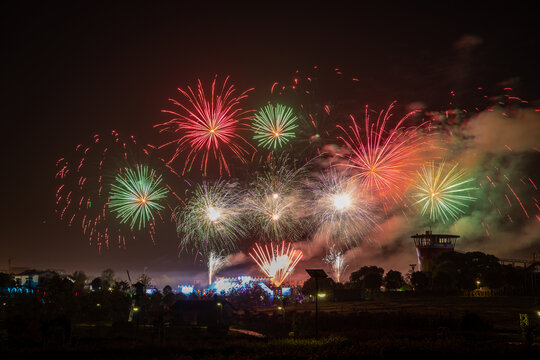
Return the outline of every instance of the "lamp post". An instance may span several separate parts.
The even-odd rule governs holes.
[[[319,289],[318,284],[318,279],[321,278],[326,278],[328,277],[324,270],[320,269],[306,269],[306,271],[310,276],[311,278],[315,278],[315,284],[316,288],[315,295],[316,308],[315,319],[315,337],[318,338],[318,299],[319,295],[318,293]]]

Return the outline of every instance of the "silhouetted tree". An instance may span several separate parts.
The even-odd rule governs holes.
[[[163,295],[168,295],[166,294],[172,293],[172,287],[170,285],[166,285],[163,289]]]
[[[138,281],[142,284],[142,285],[146,287],[150,285],[151,283],[151,277],[144,273],[139,277]]]
[[[88,279],[87,275],[82,271],[75,271],[71,276],[74,282],[74,290],[80,292],[84,290],[86,283]]]
[[[93,290],[96,291],[102,290],[102,281],[101,277],[97,277],[93,279],[90,284]]]
[[[424,272],[420,271],[416,271],[411,274],[411,285],[413,286],[414,290],[424,290],[428,288],[430,280],[428,275]]]
[[[115,274],[113,269],[108,268],[104,270],[103,269],[101,276],[102,282],[101,286],[105,289],[114,287],[115,280],[114,279],[114,274]]]
[[[131,289],[131,285],[126,281],[124,280],[120,280],[122,281],[116,281],[114,285],[114,289],[121,292],[127,292]]]
[[[15,286],[15,282],[13,274],[1,273],[0,274],[0,288],[7,288]]]
[[[516,277],[515,267],[508,268],[501,265],[499,261],[495,256],[479,252],[457,253],[459,252],[446,252],[439,255],[433,259],[433,269],[432,274],[433,288],[439,290],[474,290],[477,286],[476,282],[480,281],[483,285],[493,289],[497,289],[507,286],[519,286],[523,279],[522,275]]]
[[[163,288],[163,304],[164,302],[165,306],[170,307],[176,302],[176,296],[173,292],[171,286],[167,285]]]
[[[381,273],[377,272],[369,272],[364,276],[364,280],[363,280],[365,288],[372,291],[380,289],[382,285],[383,281],[383,277]]]
[[[401,288],[404,284],[405,283],[402,275],[400,271],[389,270],[385,276],[384,277],[384,283],[387,289],[397,289]]]
[[[333,293],[333,290],[335,283],[333,279],[329,277],[325,278],[318,278],[318,285],[319,293],[325,293],[329,294]],[[302,293],[307,296],[307,295],[311,295],[315,296],[316,287],[315,278],[310,278],[304,282],[302,289]]]
[[[379,289],[383,282],[384,269],[376,266],[363,266],[357,271],[353,272],[350,276],[350,280],[353,286],[373,290]]]

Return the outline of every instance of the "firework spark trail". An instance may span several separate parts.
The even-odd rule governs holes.
[[[208,256],[207,264],[208,268],[208,279],[209,283],[207,283],[211,286],[214,275],[224,267],[228,264],[225,257],[220,254],[222,253],[217,253],[213,251],[211,251]]]
[[[351,105],[341,95],[349,96],[360,86],[351,78],[342,76],[341,72],[331,68],[320,69],[317,65],[305,72],[296,70],[290,78],[279,83],[274,83],[270,90],[270,101],[275,102],[285,101],[292,105],[298,118],[297,122],[298,126],[295,130],[295,138],[290,142],[296,157],[306,161],[317,155],[325,154],[325,147],[335,144],[336,124],[346,117],[348,113],[345,109]]]
[[[467,193],[478,189],[468,185],[475,179],[466,177],[466,173],[462,170],[458,170],[458,165],[457,163],[451,167],[447,167],[444,161],[437,166],[434,161],[422,167],[418,174],[418,181],[414,186],[414,190],[413,197],[418,200],[412,205],[421,205],[421,214],[423,215],[429,212],[429,217],[432,221],[441,220],[445,223],[450,221],[457,220],[460,215],[465,213],[465,209],[476,199]]]
[[[162,128],[160,132],[168,131],[178,134],[177,138],[163,144],[160,148],[173,144],[177,145],[176,149],[168,164],[172,163],[184,150],[189,149],[182,172],[182,176],[191,167],[199,155],[201,156],[201,164],[200,169],[206,176],[209,158],[212,157],[218,162],[220,175],[225,171],[230,175],[229,166],[224,152],[225,148],[229,150],[243,163],[247,163],[245,157],[249,153],[244,146],[253,147],[238,133],[247,126],[244,122],[248,120],[252,111],[242,109],[240,105],[242,101],[252,89],[246,90],[236,97],[234,85],[228,85],[229,76],[224,81],[221,89],[216,89],[217,75],[212,82],[210,94],[206,93],[199,78],[196,92],[189,85],[187,91],[178,89],[187,101],[186,105],[174,99],[168,99],[174,104],[182,109],[183,113],[170,110],[162,110],[162,112],[170,114],[175,117],[167,122],[153,126]]]
[[[165,199],[168,193],[167,188],[162,186],[162,176],[156,174],[155,170],[150,170],[147,166],[137,165],[135,171],[127,167],[115,177],[115,182],[111,184],[111,188],[109,200],[109,207],[113,213],[116,213],[118,219],[124,224],[130,220],[130,227],[133,229],[138,222],[138,229],[144,228],[146,224],[154,219],[154,213],[164,209],[164,207],[160,202]]]
[[[348,265],[345,264],[344,254],[340,251],[336,250],[335,246],[332,246],[329,250],[328,254],[326,256],[323,260],[330,266],[331,271],[333,274],[337,283],[341,283],[341,278]]]
[[[275,248],[271,242],[269,249],[267,244],[262,248],[257,242],[249,254],[251,258],[255,261],[263,273],[272,279],[272,283],[277,287],[281,286],[281,285],[289,275],[290,276],[298,262],[302,259],[303,255],[301,251],[291,248],[291,243],[288,243],[285,248],[285,242],[282,242],[281,247],[278,243]]]
[[[393,129],[386,130],[386,126],[392,115],[391,111],[395,105],[394,101],[387,110],[380,112],[375,122],[371,121],[367,105],[365,112],[365,120],[364,137],[362,134],[362,130],[353,116],[349,116],[353,124],[347,127],[336,125],[345,134],[337,138],[343,141],[351,152],[343,156],[348,162],[340,164],[353,170],[353,177],[358,178],[369,192],[383,198],[391,198],[395,201],[402,199],[405,192],[412,182],[416,168],[422,163],[422,155],[429,149],[430,141],[430,135],[423,132],[429,122],[424,122],[418,126],[405,127],[403,123],[417,113],[416,111],[411,112],[399,120]]]
[[[244,224],[242,220],[243,210],[240,206],[242,194],[237,183],[221,180],[213,182],[205,182],[197,185],[191,197],[186,203],[186,207],[178,207],[175,212],[177,220],[177,231],[181,240],[179,245],[180,249],[190,248],[201,253],[206,253],[211,251],[232,250],[236,249],[237,242],[246,232]]]
[[[529,217],[529,216],[523,204],[512,188],[509,184],[507,184],[508,188],[509,188],[520,205],[523,211],[527,217],[528,219]]]
[[[262,108],[254,115],[253,122],[251,126],[255,134],[253,137],[261,147],[275,150],[290,142],[295,135],[294,131],[298,126],[296,122],[298,118],[294,113],[292,108],[284,105],[278,104],[275,105],[269,104]]]

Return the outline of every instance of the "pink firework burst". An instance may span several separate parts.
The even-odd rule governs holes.
[[[242,162],[246,162],[245,156],[250,153],[245,147],[254,148],[240,135],[240,131],[247,127],[246,123],[253,111],[249,110],[243,110],[239,104],[247,97],[247,93],[254,89],[249,89],[236,96],[235,85],[228,85],[228,76],[221,86],[217,86],[217,75],[212,82],[210,93],[206,92],[200,79],[195,90],[188,86],[187,91],[178,89],[184,97],[185,103],[173,99],[169,99],[173,104],[179,107],[182,111],[161,110],[174,116],[170,121],[153,126],[161,128],[160,132],[172,132],[176,135],[175,139],[160,146],[160,148],[174,144],[176,145],[175,153],[167,163],[170,164],[181,155],[183,151],[187,151],[182,174],[191,168],[196,159],[200,156],[201,160],[200,169],[206,176],[209,158],[213,158],[218,162],[220,176],[224,169],[230,176],[230,172],[224,151],[229,151]]]
[[[418,112],[413,111],[401,118],[393,128],[386,130],[387,125],[392,115],[391,111],[394,106],[395,102],[390,105],[386,111],[380,111],[376,121],[372,121],[366,105],[365,120],[365,126],[363,133],[355,118],[351,115],[352,124],[345,128],[340,125],[336,126],[343,131],[344,135],[339,137],[349,149],[350,153],[343,155],[348,162],[341,165],[351,168],[354,172],[353,177],[359,179],[369,192],[383,198],[401,199],[405,191],[410,185],[414,177],[414,171],[422,162],[422,156],[430,146],[430,136],[424,131],[428,122],[424,122],[417,126],[406,127],[403,123]]]

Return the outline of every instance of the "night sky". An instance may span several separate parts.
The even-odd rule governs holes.
[[[56,161],[82,143],[90,141],[93,135],[117,130],[121,133],[132,134],[143,143],[159,144],[163,140],[153,126],[168,119],[160,110],[169,107],[168,98],[177,96],[176,88],[194,84],[198,77],[209,82],[214,75],[229,76],[238,89],[255,88],[251,101],[255,108],[273,83],[289,79],[297,69],[307,71],[315,66],[332,69],[337,67],[360,80],[359,102],[382,108],[396,99],[401,107],[416,101],[438,110],[447,107],[450,91],[456,91],[458,101],[465,106],[473,106],[470,94],[479,86],[495,91],[510,84],[515,95],[534,104],[540,100],[538,56],[539,38],[537,14],[523,2],[499,2],[483,6],[462,5],[458,2],[437,3],[427,7],[408,2],[398,5],[365,5],[352,7],[334,2],[328,7],[317,6],[314,2],[295,4],[264,2],[252,7],[231,6],[227,4],[196,6],[181,2],[88,2],[75,4],[16,2],[2,5],[3,117],[3,185],[2,228],[0,244],[0,269],[6,269],[9,256],[14,259],[11,266],[44,269],[82,270],[94,275],[109,267],[125,279],[125,270],[138,275],[146,269],[160,285],[206,271],[190,254],[178,258],[178,244],[173,225],[161,232],[154,245],[147,239],[129,242],[127,249],[108,249],[99,253],[78,232],[68,229],[54,214],[56,184],[54,178]],[[404,271],[415,261],[413,244],[402,239],[394,251],[406,255],[381,262],[375,256],[372,262]],[[518,254],[509,250],[500,255],[492,244],[480,250],[504,257],[513,255],[530,258],[532,249],[540,250],[537,232],[528,247]],[[231,268],[231,273],[247,270],[250,266]],[[532,171],[539,164],[532,162]]]

